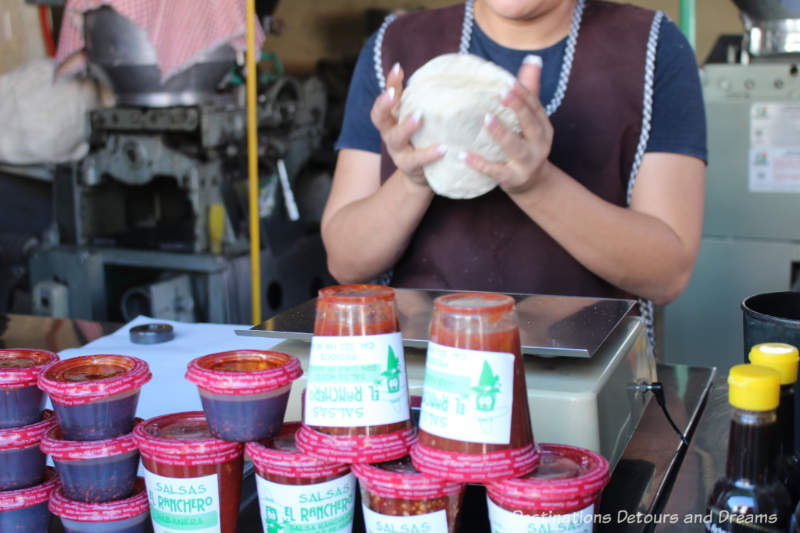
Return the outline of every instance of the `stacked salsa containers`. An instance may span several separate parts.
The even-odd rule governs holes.
[[[60,518],[67,533],[136,533],[145,531],[148,515],[147,497],[142,480],[137,478],[139,454],[132,432],[136,422],[135,413],[141,387],[152,378],[146,362],[133,357],[118,355],[88,355],[60,361],[46,368],[38,377],[38,386],[50,395],[58,424],[48,429],[41,440],[40,449],[51,456],[61,481],[50,497],[49,510]]]
[[[34,533],[46,533],[50,518],[48,503],[52,491],[59,481],[54,470],[45,467],[46,457],[39,447],[39,443],[46,432],[55,425],[56,421],[52,411],[43,410],[45,396],[37,386],[38,377],[47,366],[58,360],[56,353],[42,350],[16,349],[0,349],[0,531],[24,531]]]

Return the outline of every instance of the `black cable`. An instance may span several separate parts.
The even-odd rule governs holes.
[[[663,384],[660,382],[654,382],[652,383],[643,383],[642,388],[643,390],[652,392],[657,402],[660,406],[669,423],[679,436],[684,445],[688,447],[689,443],[685,436],[682,433],[670,415],[667,409],[665,400]]]

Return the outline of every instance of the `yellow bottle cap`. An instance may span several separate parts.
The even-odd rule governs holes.
[[[731,368],[728,376],[729,394],[729,403],[736,408],[753,411],[768,411],[778,408],[780,396],[780,374],[771,368],[752,364],[740,364]]]
[[[761,343],[753,346],[749,353],[749,359],[752,364],[769,367],[779,372],[781,379],[781,385],[793,384],[797,381],[798,363],[800,359],[797,348],[789,344],[781,343]]]

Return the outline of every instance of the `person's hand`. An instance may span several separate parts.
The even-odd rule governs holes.
[[[501,100],[503,104],[513,109],[520,123],[521,134],[517,134],[504,125],[498,118],[490,114],[485,117],[484,126],[509,158],[506,162],[490,162],[471,152],[462,152],[459,156],[471,167],[496,180],[501,188],[511,195],[529,190],[542,178],[543,170],[552,146],[553,129],[546,112],[538,97],[541,73],[541,59],[537,56],[527,56],[519,70],[517,81],[506,91]]]
[[[389,154],[397,167],[417,185],[428,186],[423,171],[424,166],[440,158],[446,151],[446,146],[441,144],[432,146],[422,149],[415,149],[410,142],[411,135],[421,126],[423,118],[419,111],[408,117],[401,123],[395,118],[402,94],[403,71],[399,64],[395,64],[387,77],[386,83],[387,89],[376,100],[371,111],[371,119],[378,130]]]

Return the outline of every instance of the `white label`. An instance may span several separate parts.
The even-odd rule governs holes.
[[[312,426],[335,427],[383,425],[406,421],[409,417],[408,389],[401,333],[396,333],[352,337],[316,336],[312,338],[309,367],[305,397],[304,423]]]
[[[180,533],[189,531],[195,533],[221,533],[218,478],[216,474],[192,478],[170,478],[157,475],[145,469],[145,478],[154,533]]]
[[[532,516],[511,512],[497,505],[487,496],[488,511],[491,527],[491,533],[531,533],[548,532],[571,533],[592,533],[594,516],[594,506],[590,505],[584,509],[563,515],[554,514],[547,516]]]
[[[349,473],[339,478],[314,485],[290,485],[278,484],[267,480],[258,475],[256,477],[261,519],[264,533],[297,533],[306,532],[329,533],[350,533],[352,529],[356,483],[353,475]]]
[[[429,343],[427,353],[424,386],[419,427],[427,433],[454,440],[495,444],[506,444],[510,442],[514,376],[514,354],[460,349]]]
[[[419,515],[399,516],[385,515],[374,512],[365,505],[362,504],[366,533],[448,533],[448,527],[446,513],[444,509],[430,513]]]
[[[751,104],[749,167],[749,176],[748,187],[751,192],[777,192],[800,193],[800,105],[795,103],[768,103],[760,102]]]

